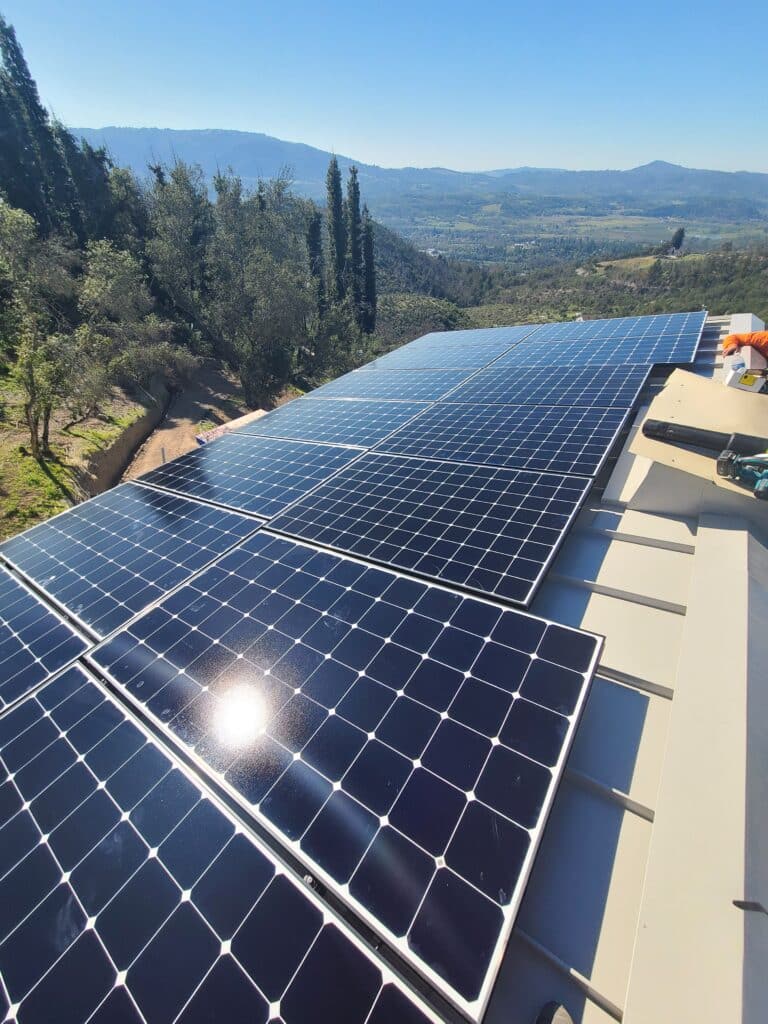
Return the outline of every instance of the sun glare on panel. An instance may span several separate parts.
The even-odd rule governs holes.
[[[246,746],[255,740],[264,729],[266,722],[266,707],[263,699],[253,688],[241,683],[229,690],[220,700],[214,716],[214,732],[220,743],[226,747],[238,748]]]

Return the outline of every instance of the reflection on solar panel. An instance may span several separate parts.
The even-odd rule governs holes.
[[[30,697],[0,721],[0,961],[0,973],[19,1022],[158,1022],[245,1021],[255,1024],[279,1017],[286,1024],[304,1024],[311,1020],[358,1024],[427,1023],[415,1002],[329,914],[306,888],[295,882],[267,850],[241,829],[78,667]]]
[[[586,634],[259,532],[97,650],[92,658],[155,720],[219,774],[245,809],[282,841],[290,841],[309,872],[326,883],[464,1011],[477,1018],[487,999],[595,665],[600,640]]]
[[[533,331],[536,327],[526,326],[431,333],[397,349],[366,365],[363,369],[369,370],[467,367],[480,368],[486,365]]]
[[[459,403],[560,406],[619,407],[629,409],[633,406],[651,371],[647,365],[614,365],[597,372],[594,367],[550,370],[518,366],[509,367],[497,366],[479,373],[446,398],[444,402]]]
[[[528,604],[590,485],[587,480],[513,470],[374,454],[366,455],[270,524],[276,530],[380,562],[511,601]]]
[[[231,433],[141,477],[141,482],[258,515],[269,517],[328,477],[360,453],[353,449]]]
[[[446,402],[432,406],[381,444],[378,448],[389,453],[451,460],[469,463],[570,474],[595,475],[608,454],[627,415],[627,408],[603,408],[450,404]]]
[[[394,402],[353,402],[340,399],[320,402],[308,397],[288,403],[265,416],[240,428],[237,432],[364,447],[371,447],[427,406],[423,403]]]
[[[627,339],[653,339],[660,338],[671,339],[693,335],[700,336],[707,314],[704,310],[691,313],[665,314],[580,321],[569,321],[543,325],[536,331],[536,340],[545,339],[551,341],[587,341]]]
[[[312,392],[312,398],[347,398],[409,401],[435,401],[470,376],[471,370],[394,370],[384,369],[374,372],[364,368],[348,374]]]
[[[97,633],[103,637],[253,531],[259,524],[244,516],[202,505],[194,501],[127,483],[35,527],[0,546],[1,554]]]
[[[77,657],[88,647],[87,642],[6,570],[0,567],[0,710],[12,703]]]

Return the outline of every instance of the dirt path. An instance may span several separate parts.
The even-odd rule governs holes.
[[[249,411],[242,402],[242,392],[235,378],[227,374],[215,363],[206,361],[195,381],[188,384],[173,399],[164,419],[140,448],[123,475],[124,480],[135,478],[197,447],[195,434],[238,417]]]

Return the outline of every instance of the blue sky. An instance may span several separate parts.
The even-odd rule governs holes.
[[[0,0],[0,9],[15,26],[46,105],[70,125],[97,127],[110,124],[186,128],[214,127],[258,131],[387,166],[442,166],[471,170],[528,165],[579,168],[628,167],[659,158],[691,166],[768,171],[768,80],[764,55],[768,34],[768,4],[679,0],[605,3],[429,0],[340,2],[311,0],[134,0],[130,4],[113,0]]]

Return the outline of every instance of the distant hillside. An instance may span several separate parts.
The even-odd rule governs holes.
[[[342,170],[356,162],[364,192],[368,197],[411,191],[441,193],[479,192],[488,193],[516,192],[563,196],[642,196],[690,198],[694,196],[716,196],[768,201],[768,174],[690,169],[659,160],[630,170],[576,171],[525,167],[484,172],[459,172],[441,168],[412,168],[388,169],[338,156]],[[119,164],[128,165],[138,174],[145,174],[148,162],[178,158],[199,164],[208,176],[229,166],[246,181],[253,184],[259,177],[273,177],[284,165],[292,166],[297,190],[315,198],[321,197],[330,153],[301,143],[288,142],[260,133],[220,130],[179,130],[148,128],[109,127],[72,129],[94,145],[105,145]]]

